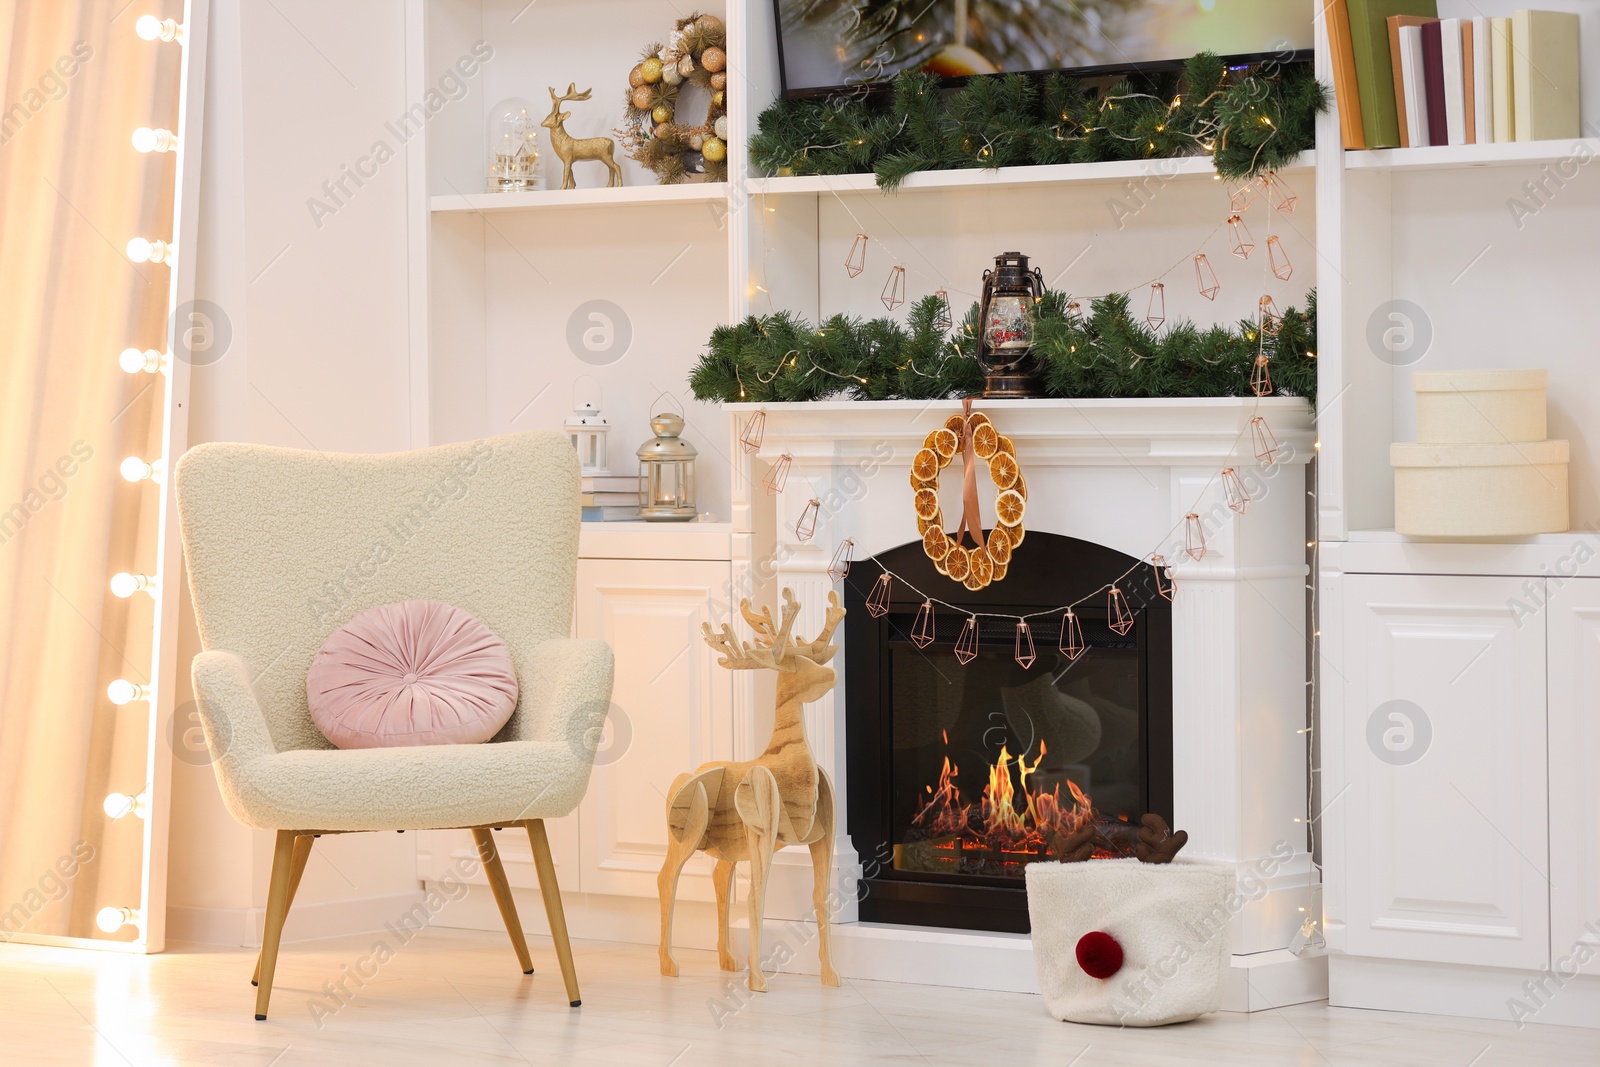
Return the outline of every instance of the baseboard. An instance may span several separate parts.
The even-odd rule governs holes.
[[[658,945],[660,930],[660,906],[656,899],[562,892],[563,910],[570,937],[575,939]],[[431,923],[436,926],[503,933],[504,925],[490,889],[486,885],[464,884],[466,892],[451,902],[434,916]],[[675,908],[673,945],[680,948],[714,950],[716,942],[716,911],[714,903],[679,900]],[[511,888],[519,917],[526,934],[548,936],[549,928],[541,896],[536,889]]]
[[[934,928],[855,922],[831,924],[831,959],[842,978],[1033,994],[1039,993],[1031,940],[1027,934],[963,931]],[[816,923],[807,921],[768,921],[764,922],[762,950],[766,974],[819,975],[820,971]],[[749,950],[748,921],[731,923],[735,957],[743,961]]]
[[[1600,1029],[1600,976],[1582,975],[1566,978],[1524,970],[1384,960],[1336,955],[1329,958],[1329,1005],[1513,1022],[1521,1025],[1539,1023]]]
[[[1224,977],[1221,1008],[1225,1011],[1247,1013],[1324,1000],[1328,997],[1328,964],[1326,955],[1300,957],[1284,949],[1274,951],[1232,956],[1229,971]]]
[[[286,921],[283,936],[285,942],[303,941],[376,931],[408,914],[426,898],[424,892],[419,889],[400,893],[330,901],[294,903]],[[234,947],[260,947],[265,921],[265,908],[216,908],[171,906],[167,911],[167,940]]]

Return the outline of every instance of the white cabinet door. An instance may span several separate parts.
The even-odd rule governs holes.
[[[1345,700],[1339,738],[1347,781],[1324,783],[1325,805],[1340,811],[1348,953],[1359,956],[1543,969],[1549,949],[1545,617],[1517,611],[1522,579],[1504,577],[1349,575],[1345,592]]]
[[[1600,578],[1548,579],[1550,767],[1551,897],[1552,902],[1551,957],[1558,972],[1570,975],[1574,969],[1600,975]]]
[[[722,624],[710,614],[712,603],[725,601],[732,568],[727,561],[685,561],[586,559],[579,561],[575,626],[577,636],[604,638],[615,652],[616,678],[607,728],[587,794],[578,811],[581,830],[581,883],[583,892],[653,897],[666,846],[666,793],[675,777],[708,761],[731,757],[733,684],[730,671],[720,667],[701,634],[702,623]],[[679,899],[715,900],[708,859],[702,854],[689,861],[680,884]]]

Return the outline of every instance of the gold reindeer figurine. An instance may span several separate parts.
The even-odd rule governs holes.
[[[605,164],[610,173],[607,187],[622,187],[622,172],[613,157],[615,142],[609,137],[572,138],[565,130],[564,123],[572,113],[560,111],[561,104],[568,101],[584,101],[589,100],[593,89],[575,93],[575,83],[570,83],[566,94],[558,96],[554,87],[548,87],[553,102],[552,113],[540,124],[550,129],[550,139],[553,150],[564,164],[563,189],[576,189],[572,165],[578,160],[597,160]]]
[[[751,871],[749,989],[765,992],[766,980],[761,967],[761,940],[764,899],[774,851],[790,844],[809,845],[814,871],[813,901],[818,925],[821,981],[835,987],[840,980],[830,961],[827,900],[831,879],[834,820],[833,790],[828,776],[817,765],[806,739],[802,707],[826,694],[836,683],[836,671],[826,665],[838,650],[829,640],[845,615],[836,593],[830,592],[826,620],[815,641],[796,641],[790,636],[801,607],[790,589],[783,589],[782,624],[774,626],[770,607],[753,613],[747,598],[740,603],[741,613],[756,635],[753,647],[738,639],[726,623],[718,633],[703,625],[706,642],[723,653],[718,663],[729,669],[767,669],[777,672],[776,706],[772,736],[763,754],[754,760],[713,762],[676,778],[668,794],[669,845],[658,883],[662,912],[660,964],[662,974],[676,977],[679,971],[671,951],[671,928],[678,877],[687,859],[702,849],[715,859],[713,878],[718,908],[718,958],[722,970],[738,969],[729,947],[728,913],[736,861],[749,859]]]

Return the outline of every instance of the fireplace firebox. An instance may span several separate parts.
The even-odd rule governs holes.
[[[1005,580],[973,593],[937,573],[917,541],[856,564],[846,581],[846,732],[850,834],[865,867],[859,917],[865,921],[1014,932],[1029,931],[1023,873],[1030,862],[1053,861],[1057,836],[1095,821],[1097,855],[1115,855],[1125,848],[1140,814],[1153,811],[1172,821],[1172,649],[1170,604],[1157,590],[1152,569],[1115,550],[1078,539],[1034,531],[1016,548]],[[1018,659],[1016,620],[979,615],[978,655],[964,666],[953,652],[971,611],[1026,616],[1087,597],[1075,611],[1086,651],[1074,661],[1058,652],[1062,613],[1035,614],[1029,621],[1036,661],[1025,668]],[[1104,588],[1118,579],[1136,615],[1132,631],[1119,635],[1108,626]],[[864,605],[881,571],[877,563],[905,579],[894,583],[887,615],[874,619]],[[933,596],[934,641],[921,648],[912,639],[924,596]]]

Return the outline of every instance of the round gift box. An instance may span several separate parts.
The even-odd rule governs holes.
[[[1547,370],[1502,370],[1419,372],[1412,375],[1417,407],[1417,442],[1423,444],[1497,444],[1544,441],[1547,435],[1546,406]]]
[[[1395,478],[1395,530],[1408,536],[1481,538],[1564,532],[1569,528],[1568,501],[1569,444],[1565,439],[1513,444],[1477,444],[1455,445],[1395,443],[1390,446]]]

